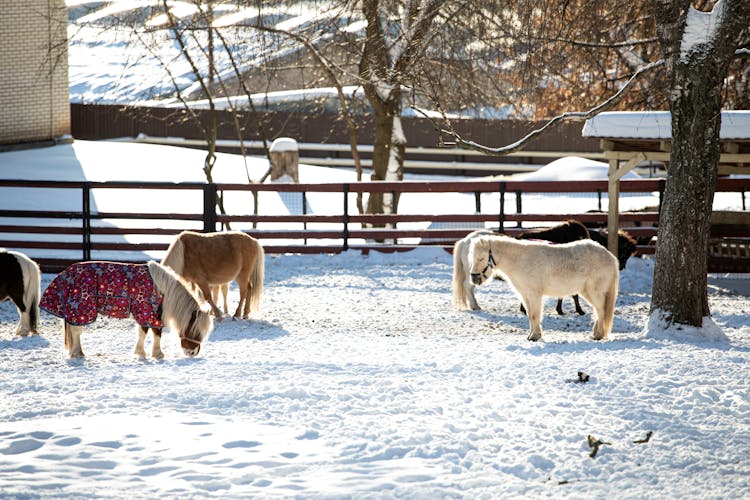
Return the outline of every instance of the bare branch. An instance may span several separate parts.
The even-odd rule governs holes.
[[[560,121],[582,121],[592,117],[616,104],[636,80],[645,73],[663,65],[664,61],[659,60],[642,67],[634,73],[621,89],[605,101],[590,110],[581,112],[566,112],[551,119],[541,127],[533,131],[519,140],[511,144],[496,148],[491,148],[463,138],[457,133],[444,114],[444,121],[449,124],[450,129],[442,128],[433,120],[418,108],[413,108],[419,113],[432,120],[437,129],[441,135],[447,135],[455,139],[455,146],[460,148],[478,151],[490,155],[506,155],[521,150],[527,145]]]

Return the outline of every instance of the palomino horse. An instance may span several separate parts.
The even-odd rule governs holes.
[[[198,299],[172,270],[152,261],[147,264],[134,264],[94,261],[73,264],[55,278],[45,291],[40,302],[40,307],[50,313],[63,319],[65,346],[71,358],[84,356],[80,341],[83,326],[95,321],[99,313],[116,318],[126,318],[132,315],[138,325],[138,338],[134,354],[145,358],[144,341],[149,327],[154,332],[152,356],[157,359],[164,358],[160,345],[162,327],[168,326],[179,335],[183,352],[190,357],[199,354],[201,345],[212,329],[213,323],[209,312],[202,308]]]
[[[618,261],[609,251],[591,240],[581,240],[570,243],[553,245],[546,242],[515,239],[500,235],[480,235],[471,240],[469,250],[470,274],[473,285],[481,285],[496,272],[500,272],[519,295],[527,311],[531,329],[528,339],[534,341],[542,338],[541,320],[543,296],[561,297],[565,295],[580,294],[593,306],[596,315],[592,337],[597,340],[606,339],[611,331],[619,283]]]
[[[170,267],[185,279],[198,287],[204,298],[210,305],[217,318],[221,318],[222,315],[213,298],[211,288],[226,284],[234,280],[238,284],[240,291],[240,300],[233,317],[247,319],[250,313],[259,310],[260,302],[263,289],[264,269],[264,250],[257,240],[240,231],[232,231],[204,234],[184,230],[176,238],[169,247],[161,263]]]
[[[38,265],[22,253],[0,249],[0,301],[12,300],[19,312],[19,321],[16,331],[16,335],[23,336],[37,332],[39,313],[39,305],[41,274]]]

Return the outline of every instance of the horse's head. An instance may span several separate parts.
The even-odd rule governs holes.
[[[208,311],[202,308],[198,308],[192,312],[190,319],[185,330],[180,332],[180,340],[183,351],[186,356],[193,357],[199,354],[201,348],[201,344],[209,334],[213,327],[213,321]]]
[[[637,247],[637,242],[628,232],[621,230],[618,233],[618,253],[619,269],[621,270],[625,269],[627,260],[636,253]]]
[[[148,264],[149,272],[159,292],[163,295],[162,314],[162,319],[174,329],[179,334],[182,349],[187,356],[196,356],[200,351],[201,344],[213,328],[213,321],[207,309],[201,307],[199,299],[192,293],[187,285],[173,270],[151,260]]]
[[[471,243],[469,250],[470,274],[471,280],[474,285],[480,285],[492,276],[492,271],[496,263],[492,253],[490,241],[484,238],[475,238]]]

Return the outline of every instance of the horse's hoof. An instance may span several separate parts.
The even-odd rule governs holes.
[[[581,310],[576,310],[577,314],[580,315],[584,315],[586,314],[585,311]]]
[[[157,353],[152,355],[153,359],[157,360],[161,360],[164,359],[164,354],[161,352]]]
[[[85,357],[86,356],[82,353],[84,352],[74,352],[69,354],[69,358],[72,359],[84,359]]]
[[[527,340],[532,341],[537,341],[541,339],[541,334],[530,334],[527,338]]]

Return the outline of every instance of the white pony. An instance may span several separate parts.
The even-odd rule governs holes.
[[[596,317],[593,329],[593,339],[598,340],[607,339],[612,327],[619,282],[618,260],[606,249],[592,240],[583,240],[562,244],[553,244],[532,240],[520,240],[500,235],[478,235],[471,239],[468,256],[471,282],[475,285],[481,285],[496,272],[500,272],[519,295],[527,311],[530,327],[529,340],[536,341],[542,338],[541,320],[543,296],[558,297],[580,293],[594,309]]]
[[[453,266],[452,297],[453,305],[460,310],[481,310],[474,293],[475,286],[471,281],[468,271],[471,266],[469,259],[469,250],[471,241],[480,236],[489,236],[497,234],[489,230],[478,230],[469,234],[465,237],[454,244],[453,255]]]

